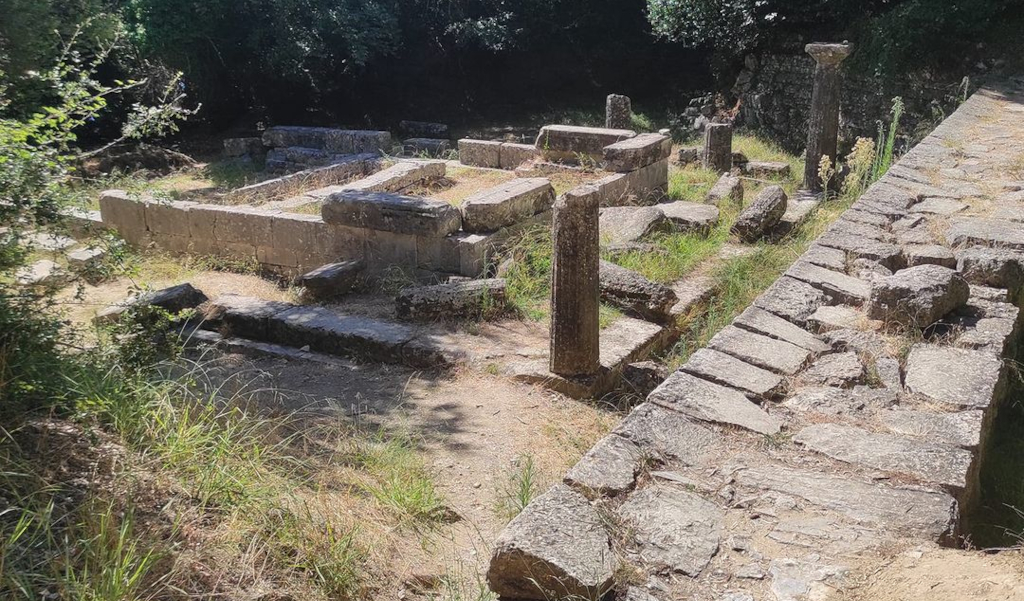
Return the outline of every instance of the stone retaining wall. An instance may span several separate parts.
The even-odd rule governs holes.
[[[1015,353],[1020,331],[1019,293],[1024,274],[1024,182],[1015,170],[1024,142],[1024,78],[977,93],[875,184],[767,291],[629,414],[611,434],[597,443],[559,484],[530,504],[497,539],[488,574],[489,586],[501,596],[542,600],[572,595],[594,598],[614,589],[618,599],[713,598],[799,600],[817,598],[826,589],[844,589],[851,566],[884,559],[925,542],[956,545],[965,532],[963,518],[978,501],[978,477],[989,431],[1005,395],[1009,358]],[[958,286],[920,289],[903,299],[916,310],[958,307],[924,332],[905,332],[873,319],[885,293],[900,285],[913,288],[922,271],[899,271],[924,261],[924,272],[971,285],[962,299]]]

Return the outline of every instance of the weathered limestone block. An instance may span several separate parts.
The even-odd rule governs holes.
[[[894,244],[881,242],[840,232],[826,232],[816,241],[819,245],[844,251],[852,259],[863,258],[875,261],[892,270],[900,269],[905,266],[905,261],[900,248]]]
[[[713,123],[706,126],[702,158],[703,166],[717,173],[731,172],[733,165],[733,155],[732,148],[733,126],[729,123]]]
[[[471,196],[462,203],[463,229],[468,232],[477,233],[494,231],[513,225],[534,215],[551,209],[555,199],[554,189],[549,180],[541,178],[518,178]]]
[[[106,251],[101,248],[82,248],[69,252],[66,256],[69,266],[76,269],[87,269],[98,266],[107,255]]]
[[[785,407],[802,412],[810,412],[826,415],[836,415],[857,417],[863,412],[869,410],[880,410],[891,407],[897,403],[897,396],[895,392],[881,389],[872,389],[861,386],[857,386],[852,389],[844,389],[828,387],[803,387],[794,395],[782,403]]]
[[[600,282],[600,235],[598,223],[598,198],[591,194],[577,195],[570,191],[555,201],[552,223],[553,257],[552,262],[551,325],[550,369],[554,373],[565,376],[587,376],[595,374],[600,367],[599,328]]]
[[[162,289],[145,292],[139,295],[134,295],[115,305],[110,306],[97,313],[93,321],[98,324],[110,323],[117,320],[125,311],[134,306],[141,306],[146,305],[160,308],[172,314],[176,314],[186,310],[196,308],[209,300],[205,294],[188,283],[178,285]]]
[[[599,162],[603,157],[603,151],[605,147],[635,136],[636,132],[626,129],[614,129],[559,125],[547,125],[542,128],[535,143],[535,147],[547,160],[562,161],[576,161],[579,155],[587,156]]]
[[[402,145],[404,153],[408,155],[414,155],[425,154],[431,157],[439,157],[451,148],[451,141],[447,139],[433,138],[409,138],[403,141]]]
[[[314,127],[288,126],[276,126],[267,129],[263,135],[263,142],[265,146],[273,148],[301,147],[323,150],[341,154],[378,153],[391,150],[391,134],[385,131],[348,130]]]
[[[720,212],[717,206],[707,204],[682,201],[664,203],[657,206],[674,225],[677,232],[690,232],[707,235],[710,231],[719,221]]]
[[[1024,279],[1024,253],[1006,249],[979,247],[970,247],[956,253],[957,263],[956,268],[969,283],[1014,290],[1019,288]]]
[[[674,292],[664,285],[652,282],[636,272],[606,261],[600,261],[600,287],[602,300],[648,320],[659,322],[667,320],[670,316],[669,312],[678,300]]]
[[[710,190],[707,197],[706,202],[713,205],[718,206],[727,201],[738,206],[742,206],[744,193],[742,180],[728,173],[724,173]]]
[[[530,503],[505,529],[497,539],[487,574],[488,586],[500,597],[539,600],[570,597],[599,598],[611,587],[617,562],[601,518],[596,510],[583,495],[562,484],[558,484]]]
[[[925,344],[918,344],[912,348],[906,362],[905,386],[909,392],[920,394],[934,401],[966,408],[984,409],[992,403],[1002,383],[1001,377],[1002,365],[1000,358],[988,352]]]
[[[224,155],[229,158],[239,158],[247,156],[254,158],[263,156],[266,152],[261,137],[244,137],[242,138],[229,138],[223,140]]]
[[[601,207],[648,205],[660,202],[666,194],[668,185],[668,160],[664,159],[631,172],[613,174],[579,187],[584,189],[588,188],[596,191],[600,198]]]
[[[405,346],[414,339],[414,330],[407,325],[360,316],[341,314],[323,307],[311,306],[293,306],[268,318],[268,337],[275,342],[296,347],[308,346],[315,351],[376,361],[399,362],[404,358]]]
[[[513,170],[523,164],[536,158],[538,154],[536,147],[531,144],[509,143],[502,143],[499,152],[499,168],[507,170]]]
[[[724,328],[709,341],[708,347],[730,355],[753,365],[785,375],[794,375],[804,367],[811,357],[811,353],[805,349],[781,340],[774,339],[741,329],[731,325]]]
[[[785,162],[763,161],[748,161],[743,167],[743,174],[757,178],[787,178],[791,173],[791,166]]]
[[[802,281],[789,277],[781,277],[754,301],[755,306],[798,325],[805,325],[807,320],[818,308],[831,302],[833,298],[820,290]]]
[[[957,269],[957,259],[951,251],[945,247],[937,245],[911,245],[904,248],[904,255],[906,258],[908,267],[912,267],[931,264],[952,269]]]
[[[732,228],[732,232],[740,237],[743,241],[753,242],[760,238],[779,223],[787,208],[788,198],[781,186],[770,186],[765,188],[757,195],[752,203],[741,212]]]
[[[897,435],[872,433],[853,427],[834,424],[822,424],[806,427],[794,437],[794,441],[812,450],[837,460],[869,468],[900,473],[955,489],[964,489],[968,484],[968,476],[974,455],[968,451],[948,445],[927,441],[920,441]]]
[[[145,205],[142,201],[132,198],[127,192],[120,190],[108,190],[100,193],[99,200],[100,210],[103,223],[107,226],[115,229],[122,238],[127,242],[134,245],[141,245],[148,242],[148,232],[145,216]]]
[[[231,294],[226,294],[208,303],[204,310],[204,326],[220,330],[224,333],[262,341],[269,340],[269,318],[293,307],[289,303],[265,300]]]
[[[784,395],[787,387],[783,377],[744,362],[731,356],[712,349],[705,348],[697,350],[680,369],[685,372],[712,382],[734,388],[753,398],[771,399]]]
[[[862,222],[850,220],[841,217],[828,227],[828,232],[841,234],[879,241],[880,242],[893,242],[893,236],[885,228],[871,224],[866,224]]]
[[[952,532],[956,514],[956,502],[949,494],[894,487],[878,483],[870,483],[845,475],[831,475],[779,466],[768,465],[751,467],[737,471],[734,475],[737,485],[750,492],[772,491],[798,497],[813,505],[839,513],[859,523],[889,528],[901,532],[919,534],[935,539]]]
[[[911,206],[909,210],[911,214],[919,214],[948,216],[962,211],[968,208],[967,204],[948,198],[925,198],[922,201]]]
[[[314,298],[331,298],[346,294],[352,290],[364,268],[363,262],[359,260],[353,260],[325,265],[303,275],[297,278],[296,285],[304,287]]]
[[[968,449],[978,448],[982,432],[984,412],[980,410],[940,413],[897,409],[893,409],[879,413],[882,421],[890,431],[897,434],[952,444]]]
[[[402,291],[396,298],[396,314],[400,319],[421,320],[463,316],[503,310],[507,300],[506,293],[506,280],[498,278],[450,282],[442,284],[409,288]]]
[[[468,139],[460,139],[458,142],[459,158],[460,162],[465,165],[488,168],[500,168],[501,164],[500,157],[502,142]]]
[[[344,191],[333,194],[326,199],[322,208],[322,217],[326,224],[365,228],[401,234],[443,237],[458,231],[461,227],[462,218],[459,210],[447,202],[394,194],[356,191]]]
[[[740,391],[717,384],[681,370],[674,373],[648,396],[648,401],[683,414],[700,421],[738,426],[761,434],[770,435],[778,433],[781,427],[781,423],[749,400]],[[763,388],[771,384],[767,377],[752,385],[756,388]],[[757,374],[747,371],[746,378],[751,381],[757,379]]]
[[[906,327],[924,328],[934,323],[952,311],[966,304],[970,294],[969,285],[957,271],[935,265],[923,265],[902,270],[889,277],[877,280],[873,283],[866,314],[871,318]]]
[[[58,264],[53,261],[46,259],[42,259],[25,266],[17,270],[15,274],[15,281],[17,285],[26,287],[41,286],[48,286],[61,283],[65,280],[67,275]]]
[[[441,178],[446,174],[446,163],[441,160],[404,160],[396,163],[390,167],[360,180],[342,186],[341,190],[368,192],[396,192],[420,182]]]
[[[191,207],[197,206],[196,202],[180,201],[158,201],[152,200],[145,202],[146,226],[152,234],[159,234],[181,236],[186,238],[190,236],[188,212]]]
[[[786,320],[756,306],[750,306],[732,322],[738,327],[773,338],[785,341],[817,354],[830,350],[831,346],[811,333]]]
[[[705,569],[718,550],[723,528],[724,512],[716,505],[692,493],[671,485],[653,484],[633,493],[618,510],[620,516],[635,527],[634,535],[640,550],[640,556],[652,571],[668,570],[696,577]]]
[[[399,122],[399,129],[405,134],[412,137],[447,139],[449,138],[449,126],[445,124],[439,123],[407,120],[403,120]]]
[[[645,402],[635,407],[613,432],[634,442],[650,457],[663,461],[674,460],[684,465],[691,466],[703,464],[720,451],[720,441],[714,433],[678,412],[649,402]]]
[[[846,305],[820,306],[812,315],[807,318],[807,324],[815,331],[827,336],[830,332],[838,330],[848,330],[866,326],[870,324],[865,314],[853,307]]]
[[[844,352],[822,356],[798,376],[804,382],[812,385],[845,388],[849,388],[864,380],[865,370],[856,352]]]
[[[1017,223],[997,219],[977,218],[955,218],[951,222],[946,234],[947,243],[953,247],[958,247],[971,245],[1024,250],[1024,229]]]
[[[672,142],[671,138],[663,135],[646,133],[635,136],[607,146],[603,149],[603,156],[605,169],[617,172],[629,172],[669,158],[671,151]]]
[[[853,305],[858,305],[869,299],[871,291],[870,285],[865,281],[802,261],[797,261],[787,270],[786,275],[793,278],[807,283],[825,292],[836,300]]]
[[[632,118],[631,101],[628,96],[615,94],[608,94],[606,101],[606,123],[605,127],[611,129],[630,129]]]
[[[660,208],[652,207],[608,207],[600,210],[599,228],[601,242],[605,244],[620,244],[640,241],[657,233],[666,233],[672,231],[672,222],[668,219]]]
[[[597,442],[565,476],[564,482],[579,490],[588,496],[600,495],[605,496],[614,496],[632,489],[637,474],[643,466],[643,453],[635,443],[615,434],[610,434]]]

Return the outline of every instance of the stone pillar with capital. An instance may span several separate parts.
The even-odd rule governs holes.
[[[813,90],[808,127],[808,137],[804,181],[804,187],[814,192],[822,192],[822,183],[818,175],[819,165],[822,156],[827,156],[834,163],[837,156],[841,88],[840,65],[852,52],[852,45],[845,43],[837,44],[813,43],[807,45],[805,49],[816,61],[813,84]]]

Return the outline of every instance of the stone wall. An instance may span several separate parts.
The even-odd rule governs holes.
[[[804,599],[829,589],[843,590],[852,567],[925,544],[958,545],[965,534],[963,519],[978,502],[979,477],[989,431],[1005,400],[1010,358],[1016,355],[1022,325],[1019,307],[1024,270],[1024,183],[1012,168],[1024,139],[1024,83],[1024,78],[977,93],[876,183],[746,310],[673,373],[568,472],[564,480],[530,504],[498,537],[488,573],[489,586],[501,596],[539,600],[573,594],[593,599],[615,589],[617,599]]]

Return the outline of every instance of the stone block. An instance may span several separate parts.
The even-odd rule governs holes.
[[[158,201],[152,200],[145,203],[146,225],[151,233],[179,236],[187,238],[190,234],[188,213],[189,209],[198,203],[183,201]]]
[[[957,269],[957,259],[951,251],[945,247],[937,245],[910,245],[903,249],[903,252],[907,262],[907,267],[913,267],[921,265],[936,265],[952,269]]]
[[[680,370],[708,381],[734,388],[753,399],[772,399],[783,395],[787,387],[783,377],[744,362],[731,356],[709,348],[703,348],[694,353]]]
[[[263,135],[263,142],[265,146],[273,148],[301,147],[328,151],[341,154],[377,153],[391,151],[391,133],[383,131],[349,130],[315,127],[287,126],[275,126],[267,129]]]
[[[156,234],[150,233],[150,240],[155,247],[172,254],[185,254],[193,252],[193,248],[192,239],[187,236],[181,236],[169,234]]]
[[[640,241],[660,232],[665,233],[672,231],[672,223],[658,207],[609,207],[601,209],[599,220],[600,237],[603,244],[614,244],[634,242]]]
[[[723,531],[724,512],[714,504],[680,487],[662,484],[653,484],[633,493],[618,510],[618,515],[634,528],[634,536],[640,549],[639,554],[648,569],[655,572],[666,571],[697,577],[702,573],[718,550]]]
[[[631,100],[628,96],[616,94],[609,94],[606,99],[606,128],[613,128],[626,129],[630,127],[632,120]]]
[[[668,159],[651,164],[629,173],[619,173],[607,176],[580,187],[596,189],[601,207],[622,206],[651,205],[661,201],[667,192],[668,182]]]
[[[714,185],[709,192],[706,201],[709,204],[720,206],[724,203],[729,203],[738,206],[742,206],[744,193],[742,180],[728,173],[724,173]]]
[[[443,237],[458,231],[463,223],[458,209],[446,202],[416,197],[377,192],[343,191],[331,195],[325,201],[322,210],[322,216],[325,223],[350,227],[356,227],[398,234]]]
[[[563,484],[558,484],[534,500],[505,528],[496,541],[487,574],[489,588],[501,597],[543,601],[548,599],[572,597],[599,598],[612,587],[617,562],[601,517],[586,497]]]
[[[630,440],[649,456],[662,461],[674,460],[683,465],[692,466],[702,465],[711,459],[721,450],[719,438],[712,432],[678,412],[649,402],[645,402],[635,407],[612,432]]]
[[[207,296],[189,283],[185,283],[158,290],[154,290],[131,296],[120,303],[110,306],[96,314],[94,322],[98,324],[110,323],[117,320],[123,312],[132,307],[145,305],[159,308],[173,314],[177,314],[188,309],[195,309],[209,300]]]
[[[494,231],[517,223],[537,214],[551,209],[555,199],[554,189],[549,180],[541,178],[518,178],[509,182],[470,196],[463,203],[461,208],[463,216],[463,229],[468,232],[475,233]]]
[[[507,170],[513,170],[523,164],[536,158],[538,154],[536,147],[531,144],[509,143],[502,143],[499,152],[499,168]]]
[[[951,444],[973,450],[979,446],[983,427],[984,411],[977,410],[943,413],[897,409],[879,412],[880,419],[890,431],[896,434]]]
[[[357,260],[328,264],[300,276],[296,280],[296,285],[303,287],[314,297],[323,299],[336,297],[349,293],[354,287],[363,271],[364,266],[362,261]]]
[[[124,240],[133,245],[143,245],[148,243],[148,232],[145,216],[145,205],[143,201],[132,198],[128,193],[120,190],[109,190],[101,193],[99,199],[101,217],[104,224],[115,229]]]
[[[421,182],[429,181],[443,177],[446,172],[446,163],[441,160],[402,160],[385,169],[360,180],[342,185],[341,190],[357,192],[396,192]]]
[[[676,231],[687,233],[691,232],[706,236],[718,222],[720,213],[718,207],[707,204],[682,201],[658,204],[657,206],[674,225]]]
[[[799,375],[801,381],[810,385],[843,388],[849,388],[863,381],[865,376],[865,369],[856,352],[842,352],[823,356],[818,359]]]
[[[414,331],[406,325],[359,316],[341,314],[322,307],[294,306],[270,317],[268,324],[269,337],[275,342],[297,347],[308,346],[315,351],[369,360],[389,362],[401,362],[403,346],[413,339]]]
[[[401,291],[395,302],[397,317],[406,320],[430,320],[479,315],[485,315],[490,311],[502,311],[506,303],[506,280],[499,278],[449,282],[442,284],[409,288]]]
[[[431,157],[439,157],[450,149],[452,145],[450,140],[446,139],[432,138],[409,138],[403,141],[403,150],[406,155],[418,155],[425,154]]]
[[[798,325],[804,325],[809,317],[820,307],[832,302],[832,297],[824,292],[802,281],[789,277],[781,277],[754,301],[755,306]]]
[[[327,224],[320,222],[311,221],[306,227],[314,230],[317,235],[316,253],[310,255],[310,259],[318,259],[319,263],[361,259],[365,257],[369,260],[371,252],[375,257],[408,259],[408,237],[400,235],[361,228]],[[298,221],[289,221],[289,227],[300,228]],[[275,242],[276,248],[297,248],[293,245],[283,246]],[[398,247],[402,248],[402,252],[393,252]],[[412,251],[412,258],[415,259],[415,246]]]
[[[787,270],[786,275],[790,277],[804,282],[823,291],[838,301],[850,304],[858,305],[867,300],[871,293],[870,285],[865,281],[802,261],[798,261]]]
[[[458,141],[459,157],[460,162],[465,165],[488,168],[500,168],[501,164],[500,155],[502,142],[468,139],[461,139]]]
[[[204,309],[204,327],[218,329],[226,335],[233,335],[263,341],[270,341],[268,325],[271,317],[292,307],[289,303],[265,300],[229,294],[210,301]]]
[[[224,156],[231,158],[236,158],[248,156],[255,158],[266,153],[261,137],[243,137],[241,138],[229,138],[223,140]]]
[[[784,341],[753,333],[730,325],[723,329],[709,341],[708,347],[733,356],[741,360],[774,372],[786,375],[794,375],[804,367],[811,357],[811,353],[805,349]]]
[[[600,496],[615,496],[632,489],[638,473],[643,466],[643,454],[637,444],[615,434],[609,434],[596,443],[565,476],[564,482],[579,490],[589,497]]]
[[[785,162],[759,161],[748,161],[743,167],[743,174],[757,178],[769,178],[773,179],[782,178],[788,178],[791,173],[791,166]]]
[[[760,238],[779,223],[786,211],[788,198],[781,186],[769,186],[762,190],[755,198],[739,215],[732,228],[732,232],[740,237],[743,241],[754,242]]]
[[[718,173],[726,173],[731,171],[733,166],[733,153],[732,149],[733,127],[731,123],[711,123],[706,126],[702,159],[704,167]]]
[[[977,218],[954,218],[951,222],[946,234],[946,241],[951,247],[980,246],[1024,250],[1024,229],[1017,223],[997,219]]]
[[[891,270],[898,270],[905,266],[905,260],[899,247],[894,244],[882,242],[840,232],[829,231],[818,238],[817,244],[827,247],[844,251],[851,259],[863,258],[877,262]]]
[[[916,344],[906,359],[905,384],[907,391],[922,395],[934,401],[965,408],[985,409],[992,403],[1002,385],[1002,363],[999,357],[984,351],[964,349],[927,344]]]
[[[601,295],[603,301],[648,320],[658,322],[666,321],[670,316],[669,312],[678,300],[674,292],[664,285],[652,282],[636,272],[606,261],[601,261],[599,274]]]
[[[641,134],[606,146],[603,150],[604,169],[617,172],[630,172],[657,162],[668,159],[671,153],[672,141],[670,137],[654,134]]]
[[[923,265],[898,271],[891,276],[878,279],[872,284],[867,313],[870,318],[910,328],[926,328],[954,310],[966,304],[970,294],[969,285],[959,273],[951,269],[934,265]]]
[[[623,367],[622,378],[625,388],[637,396],[644,399],[668,377],[669,373],[668,369],[656,361],[642,361],[635,363],[630,363]]]
[[[218,242],[239,243],[255,246],[268,246],[273,244],[272,228],[275,215],[274,213],[246,207],[225,207],[216,214],[214,229],[215,238]],[[190,212],[197,208],[193,207]]]
[[[559,125],[547,125],[541,129],[534,145],[545,159],[557,161],[576,161],[581,154],[599,162],[603,158],[603,149],[608,146],[637,135],[634,131],[623,129],[614,129]]]
[[[413,235],[396,233],[369,229],[371,230],[361,230],[364,234],[362,238],[363,242],[363,255],[365,259],[367,271],[376,274],[393,267],[401,269],[411,270],[419,264],[418,257],[418,237]]]
[[[815,354],[822,353],[830,350],[831,346],[826,342],[800,327],[757,306],[750,306],[734,320],[733,325],[772,338],[782,340],[803,348]]]
[[[1024,282],[1024,253],[1006,249],[979,247],[971,247],[956,252],[957,263],[956,268],[969,283],[1015,290]]]

